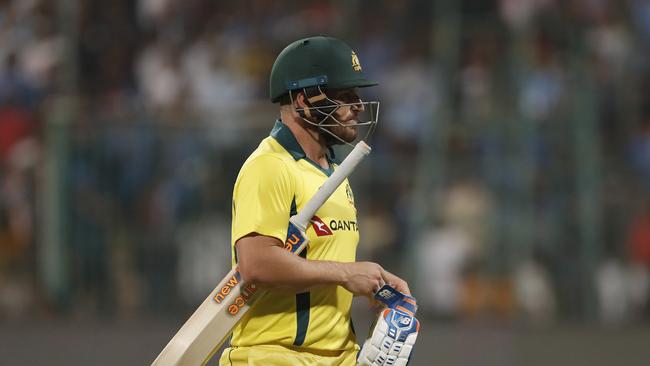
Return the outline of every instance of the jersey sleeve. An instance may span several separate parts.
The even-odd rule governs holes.
[[[239,238],[254,232],[263,235],[277,238],[284,242],[286,238],[290,214],[295,190],[293,180],[288,168],[283,160],[273,156],[263,155],[255,158],[244,165],[239,173],[233,194],[233,203],[232,240],[233,246]]]

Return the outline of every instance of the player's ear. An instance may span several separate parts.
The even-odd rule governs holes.
[[[294,97],[294,106],[297,108],[309,108],[304,91],[297,91]]]

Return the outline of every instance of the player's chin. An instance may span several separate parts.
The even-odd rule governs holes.
[[[357,129],[354,127],[341,127],[339,131],[336,131],[336,135],[341,138],[344,142],[350,143],[354,142],[357,138],[358,134]]]

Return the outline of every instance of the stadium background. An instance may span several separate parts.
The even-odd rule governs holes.
[[[364,95],[383,102],[373,154],[352,177],[362,236],[359,258],[376,260],[409,280],[419,300],[423,329],[414,358],[414,365],[642,365],[650,358],[650,195],[650,0],[566,0],[304,1],[112,0],[0,0],[0,365],[147,365],[227,270],[231,188],[240,163],[270,129],[278,110],[267,101],[268,73],[275,56],[288,42],[307,35],[330,34],[346,40],[358,53],[366,73],[382,84]],[[371,322],[363,299],[353,307],[359,330]]]

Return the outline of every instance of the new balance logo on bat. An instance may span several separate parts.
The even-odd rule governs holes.
[[[225,286],[222,287],[218,293],[214,296],[214,300],[218,303],[221,303],[228,295],[235,286],[239,283],[240,279],[240,277],[239,272],[236,272],[235,276],[232,276]]]
[[[246,284],[242,289],[240,294],[233,299],[232,303],[228,307],[228,312],[232,315],[236,315],[241,307],[243,307],[257,290],[256,284]],[[233,288],[234,288],[240,283],[241,279],[239,272],[237,272],[220,290],[213,298],[214,301],[219,304],[227,298]]]

